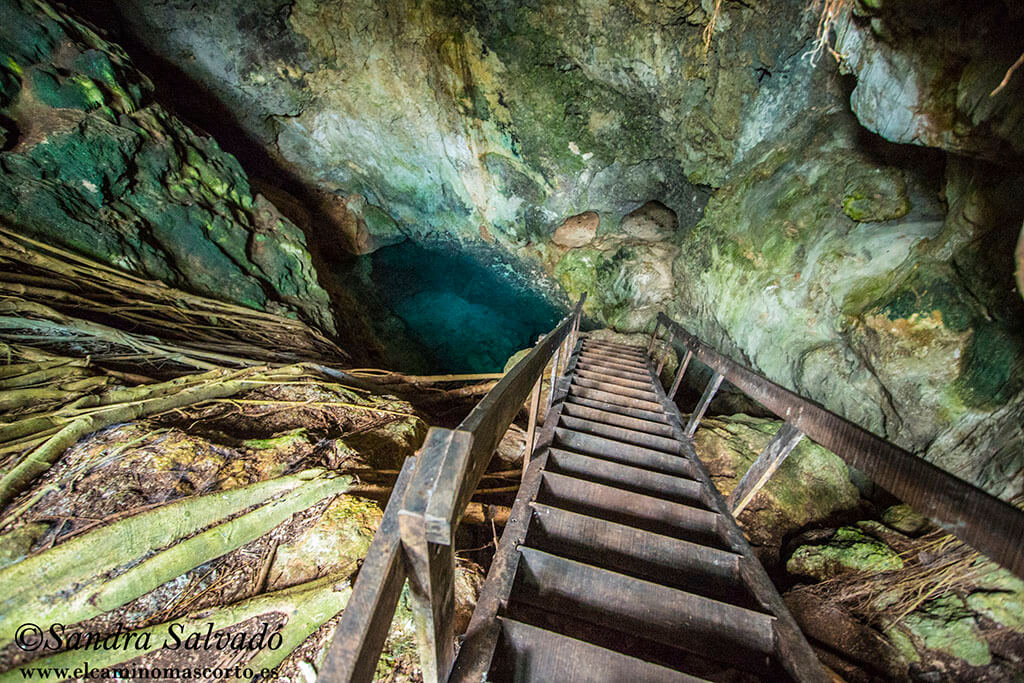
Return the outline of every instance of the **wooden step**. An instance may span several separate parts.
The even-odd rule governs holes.
[[[682,443],[674,439],[647,432],[607,424],[563,414],[560,421],[561,425],[570,429],[626,443],[678,455],[682,447]]]
[[[574,374],[578,376],[602,382],[606,382],[629,388],[632,388],[647,391],[651,391],[651,383],[649,379],[643,381],[636,379],[626,378],[608,374],[600,371],[577,367]]]
[[[639,352],[633,350],[621,349],[584,343],[580,350],[586,353],[595,353],[624,358],[630,360],[640,362],[645,362],[649,359],[645,353]]]
[[[598,683],[632,680],[656,683],[690,683],[704,680],[576,639],[505,617],[498,616],[501,632],[495,666],[487,680],[520,682],[555,683],[565,682]]]
[[[703,485],[695,480],[661,473],[594,457],[556,449],[550,453],[545,470],[578,478],[680,503],[702,507],[707,507]]]
[[[574,383],[569,388],[570,395],[624,406],[625,407],[638,409],[651,412],[661,412],[663,409],[660,403],[656,403],[649,400],[643,400],[625,396],[615,393],[578,385]]]
[[[606,413],[616,414],[646,421],[670,425],[670,418],[663,410],[655,411],[643,410],[607,402],[585,398],[573,395],[565,398],[564,405],[570,405],[583,406],[599,410]]]
[[[625,525],[725,550],[728,549],[718,532],[720,522],[718,514],[709,510],[649,496],[552,472],[545,472],[542,477],[540,490],[536,502],[562,508]]]
[[[603,362],[609,365],[625,367],[634,370],[643,371],[648,365],[646,361],[619,356],[606,353],[588,350],[584,350],[579,354],[581,358],[591,360],[595,362]]]
[[[556,427],[553,447],[588,455],[611,461],[664,473],[693,479],[697,477],[697,470],[694,464],[686,457],[626,444],[598,436],[575,431],[562,427]]]
[[[576,618],[626,633],[637,632],[651,640],[752,669],[767,667],[774,643],[774,618],[768,615],[689,593],[527,547],[520,546],[521,555],[513,591],[514,598],[548,611],[568,613]]]
[[[662,422],[639,418],[581,404],[565,402],[562,408],[563,415],[590,420],[596,422],[607,424],[666,437],[671,437],[674,433],[671,426]]]
[[[653,403],[656,401],[657,395],[653,389],[648,389],[642,390],[625,387],[608,382],[588,379],[575,374],[572,379],[572,385],[594,389],[621,396],[647,401]]]
[[[739,568],[743,558],[738,554],[575,513],[571,511],[534,502],[532,506],[532,518],[524,545],[645,580],[763,612],[740,578]]]
[[[586,339],[582,343],[583,348],[593,348],[599,350],[603,349],[613,352],[617,352],[627,354],[632,354],[642,358],[647,358],[646,349],[637,346],[623,345]]]
[[[618,366],[610,366],[603,364],[594,362],[584,358],[580,358],[576,365],[576,370],[585,370],[598,373],[605,376],[616,377],[637,381],[651,382],[651,374],[646,370],[640,371],[636,371]]]

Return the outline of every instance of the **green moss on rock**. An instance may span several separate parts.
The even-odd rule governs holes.
[[[958,659],[964,660],[969,666],[984,666],[991,663],[992,657],[988,644],[978,628],[973,615],[960,598],[954,595],[946,595],[924,604],[921,608],[906,616],[901,623],[908,633],[925,649],[938,651]]]
[[[901,569],[904,563],[897,553],[883,543],[871,537],[854,527],[840,527],[826,544],[801,546],[797,548],[786,563],[786,570],[792,575],[820,580],[825,580],[845,573],[856,572],[876,573]]]

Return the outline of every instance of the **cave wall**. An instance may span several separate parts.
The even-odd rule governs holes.
[[[219,99],[274,158],[319,192],[338,198],[335,222],[344,224],[353,197],[365,219],[361,247],[338,231],[358,251],[413,236],[489,242],[540,264],[573,296],[589,290],[588,313],[597,321],[625,330],[648,329],[657,310],[666,310],[705,338],[774,379],[1006,498],[1024,491],[1021,301],[1013,290],[1013,247],[1024,215],[1020,192],[1021,78],[996,97],[988,96],[1014,58],[1022,10],[1001,0],[936,12],[936,2],[857,2],[837,21],[835,46],[842,60],[808,58],[817,17],[800,0],[724,3],[707,54],[701,39],[711,3],[571,0],[528,2],[261,0],[201,6],[180,0],[158,4],[119,0],[121,14],[147,50],[181,69]],[[673,220],[627,216],[652,199],[674,212]]]
[[[336,330],[328,296],[319,285],[303,233],[251,186],[237,159],[222,151],[215,140],[193,130],[155,101],[151,82],[136,70],[120,48],[97,35],[91,28],[46,4],[32,0],[2,0],[0,12],[0,221],[21,233],[89,255],[107,263],[185,289],[255,308],[300,316],[329,333]]]
[[[255,181],[282,207],[303,208],[303,227],[319,235],[316,250],[366,252],[410,237],[495,247],[538,265],[572,297],[588,290],[591,319],[627,332],[646,329],[663,309],[702,337],[775,380],[1007,499],[1024,492],[1023,305],[1013,282],[1014,248],[1024,215],[1020,168],[1023,115],[1020,76],[996,96],[988,95],[1012,61],[1024,18],[1019,7],[997,0],[941,13],[933,1],[852,3],[835,28],[839,60],[809,58],[817,18],[801,0],[725,1],[706,53],[702,37],[712,2],[665,2],[392,0],[255,0],[208,3],[118,0],[123,34],[150,64],[162,64],[163,97],[186,114],[193,104],[177,90],[216,101],[216,117],[273,161]],[[328,326],[327,298],[318,285],[301,232],[253,190],[237,162],[155,102],[152,88],[116,48],[78,23],[23,1],[5,0],[4,129],[0,210],[21,228],[160,279],[262,308],[284,305]],[[278,170],[309,192],[296,202],[281,191]],[[27,12],[34,16],[35,33],[12,29]]]

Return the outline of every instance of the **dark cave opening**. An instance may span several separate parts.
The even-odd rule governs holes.
[[[336,266],[335,274],[348,286],[359,292],[358,297],[365,303],[383,310],[373,323],[391,366],[399,370],[424,373],[477,373],[500,372],[509,357],[517,351],[533,345],[537,338],[552,329],[565,312],[542,295],[516,265],[486,250],[459,251],[443,244],[420,244],[407,240]]]

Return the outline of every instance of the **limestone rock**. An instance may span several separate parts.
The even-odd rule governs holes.
[[[120,48],[105,41],[85,25],[44,5],[18,0],[4,5],[2,26],[4,73],[0,100],[6,140],[4,170],[0,175],[0,219],[26,234],[81,252],[111,265],[188,290],[259,309],[298,313],[328,332],[335,330],[326,292],[319,286],[303,234],[268,202],[254,193],[239,163],[208,137],[196,133],[153,101],[151,83],[135,69]]]
[[[997,95],[990,95],[1020,53],[1014,41],[1003,42],[1000,37],[1019,30],[1024,21],[1024,13],[1016,4],[986,3],[939,14],[911,9],[896,11],[890,5],[870,11],[870,21],[847,14],[838,22],[836,50],[843,55],[842,67],[858,79],[849,101],[861,124],[890,141],[929,146],[999,159],[1024,152],[1024,124],[1015,108],[1024,89],[1019,78]]]
[[[578,215],[569,217],[557,228],[552,236],[551,241],[558,246],[569,248],[575,248],[585,246],[595,238],[600,218],[596,212],[589,211]]]
[[[633,238],[646,241],[661,241],[669,239],[674,235],[677,225],[677,220],[673,211],[659,202],[653,201],[647,203],[624,217],[620,228],[622,233]]]
[[[884,511],[881,517],[882,522],[894,529],[905,534],[914,535],[919,533],[928,527],[930,523],[928,519],[922,515],[914,511],[909,505],[903,504],[899,504],[888,508]]]

